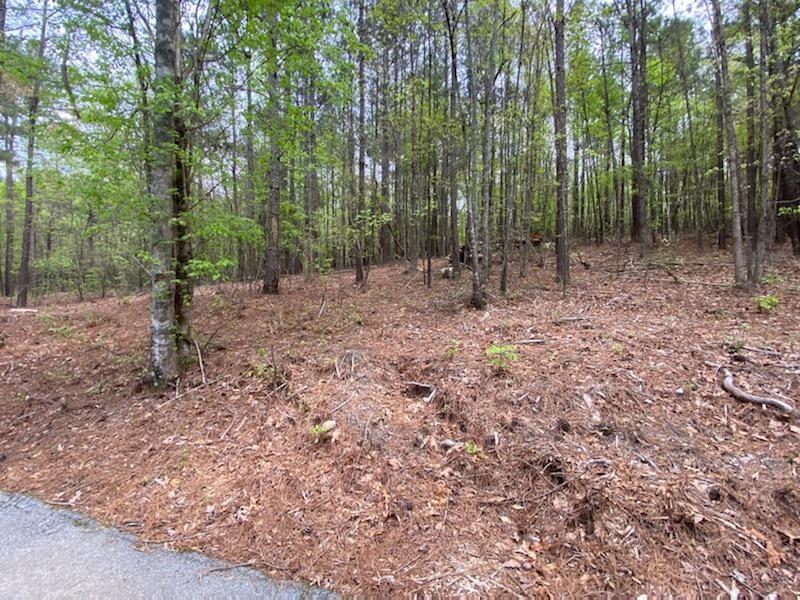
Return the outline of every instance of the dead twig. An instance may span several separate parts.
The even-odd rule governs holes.
[[[564,317],[557,319],[552,322],[555,324],[559,324],[579,321],[590,320],[594,317],[586,316],[582,316],[572,316]]]
[[[201,372],[202,381],[203,385],[207,385],[207,381],[205,373],[201,350],[199,345],[197,341],[193,340],[197,353],[199,365]]]
[[[208,575],[212,573],[244,568],[267,567],[274,570],[283,571],[287,571],[292,570],[288,567],[284,567],[258,560],[260,561],[251,561],[229,565],[211,568],[204,571],[203,576]]]
[[[342,408],[346,405],[355,397],[356,393],[355,390],[350,396],[335,407],[329,411],[331,414],[334,413]]]

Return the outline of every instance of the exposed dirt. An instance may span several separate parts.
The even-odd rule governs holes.
[[[351,272],[326,276],[310,282],[288,277],[278,298],[233,285],[199,289],[194,308],[194,324],[207,384],[195,362],[176,390],[157,396],[146,387],[147,296],[43,306],[36,315],[0,311],[0,487],[30,492],[141,536],[143,542],[195,549],[239,563],[250,563],[278,577],[304,579],[349,595],[412,594],[584,595],[589,593],[719,595],[735,586],[746,596],[776,592],[800,594],[800,423],[771,410],[737,402],[721,389],[714,363],[730,368],[739,388],[800,404],[800,262],[778,256],[767,289],[781,300],[772,312],[758,312],[752,292],[731,289],[732,269],[726,254],[661,251],[646,265],[608,249],[582,251],[573,264],[574,283],[565,296],[552,280],[553,262],[514,282],[509,297],[493,293],[486,313],[466,308],[468,277],[456,283],[435,278],[432,291],[398,267],[372,268],[366,294],[353,289]],[[519,359],[491,367],[484,351],[492,344],[515,343]],[[331,419],[338,425],[328,434],[318,425]]]

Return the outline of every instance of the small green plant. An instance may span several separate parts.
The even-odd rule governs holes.
[[[485,351],[488,363],[498,371],[506,371],[510,366],[510,364],[518,359],[517,347],[512,344],[506,344],[500,345],[492,343]]]
[[[459,340],[454,339],[450,339],[446,348],[445,351],[448,357],[453,358],[461,354],[461,349]]]
[[[355,304],[348,304],[345,315],[345,320],[350,324],[361,326],[365,325],[364,324],[364,319],[359,313]]]
[[[779,301],[778,297],[772,294],[757,296],[753,298],[754,303],[755,302],[759,312],[769,313],[773,311],[778,305]]]
[[[464,445],[464,449],[467,454],[472,456],[476,456],[481,452],[481,448],[472,440],[468,440]]]
[[[745,346],[745,342],[741,339],[737,339],[728,344],[728,348],[727,349],[730,354],[736,354],[740,352]]]
[[[783,282],[783,278],[776,274],[769,274],[762,277],[762,283],[765,285],[777,285]]]
[[[268,352],[265,348],[259,348],[256,353],[258,360],[251,363],[250,368],[245,373],[246,376],[259,378],[275,388],[285,387],[289,380],[289,373],[280,367],[272,351]]]
[[[615,342],[611,344],[611,349],[614,353],[619,354],[623,352],[624,348],[624,347],[621,343]]]
[[[57,322],[56,318],[53,314],[46,312],[42,312],[37,314],[35,318],[39,322],[43,325],[49,328],[54,328]]]
[[[64,338],[70,338],[74,336],[75,332],[73,328],[68,325],[61,325],[63,326],[51,327],[46,331],[51,335],[52,335]]]
[[[225,301],[222,295],[215,294],[212,300],[211,305],[212,309],[217,309],[221,308],[225,306]]]
[[[310,433],[315,443],[317,443],[325,439],[335,440],[337,432],[333,431],[337,428],[337,424],[335,420],[329,420],[318,424],[313,425],[310,429]]]

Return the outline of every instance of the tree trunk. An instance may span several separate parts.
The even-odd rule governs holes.
[[[189,232],[190,190],[191,174],[189,162],[191,151],[189,144],[189,135],[182,115],[181,106],[177,105],[175,114],[174,123],[177,146],[175,169],[173,177],[173,220],[175,247],[175,322],[174,333],[179,364],[184,364],[193,352],[191,337],[190,317],[193,289],[188,271],[192,253],[191,240]],[[177,73],[180,73],[180,55],[178,55]],[[195,82],[196,87],[200,84]]]
[[[9,297],[13,297],[13,254],[14,232],[14,186],[13,182],[14,170],[14,145],[15,137],[14,124],[9,115],[10,102],[3,92],[3,86],[5,66],[4,61],[0,61],[0,107],[5,113],[4,125],[5,159],[5,247],[3,279],[2,283],[3,295]],[[0,48],[5,48],[6,12],[6,0],[0,0]]]
[[[448,33],[450,57],[449,119],[448,124],[448,175],[450,212],[451,264],[454,276],[460,275],[461,265],[459,258],[458,231],[457,184],[457,150],[456,146],[457,110],[458,77],[457,72],[457,24],[453,18],[449,0],[442,0]]]
[[[156,0],[155,78],[153,85],[156,95],[160,100],[154,107],[154,128],[152,156],[151,208],[152,230],[150,271],[152,284],[150,331],[150,367],[153,386],[161,387],[175,380],[179,374],[174,332],[175,320],[175,283],[174,230],[172,222],[174,215],[174,177],[176,166],[174,146],[176,142],[174,117],[177,74],[177,48],[179,25],[179,4],[177,0]]]
[[[383,263],[390,261],[394,254],[392,247],[390,224],[388,220],[390,213],[390,142],[389,97],[390,93],[389,84],[389,57],[388,44],[385,44],[383,52],[383,74],[381,96],[381,171],[380,194],[381,211],[380,248],[381,259]]]
[[[647,200],[647,179],[645,171],[646,150],[645,146],[647,123],[646,44],[646,24],[645,7],[639,4],[639,0],[627,0],[628,8],[628,26],[630,37],[632,118],[631,159],[633,170],[633,176],[631,196],[631,211],[632,239],[640,243],[643,252],[651,245]]]
[[[5,259],[3,279],[3,291],[5,296],[12,297],[14,292],[13,269],[14,219],[14,152],[15,130],[16,124],[6,116],[5,122],[6,130],[5,153],[5,220]]]
[[[364,19],[364,0],[360,0],[358,6],[358,35],[361,46],[358,53],[358,90],[359,104],[358,127],[358,192],[356,222],[357,226],[355,250],[355,282],[365,288],[364,272],[363,249],[365,238],[364,234],[365,208],[365,169],[366,159],[365,114],[366,110],[365,99],[365,57],[363,46],[366,42],[366,35]]]
[[[697,152],[695,138],[695,132],[690,99],[690,87],[685,65],[682,40],[678,40],[677,46],[678,56],[678,73],[681,81],[688,124],[691,161],[691,169],[693,181],[693,192],[695,216],[696,243],[698,250],[702,250],[704,245],[703,234],[703,209],[700,166],[700,162]],[[675,0],[673,0],[673,12],[677,15],[675,7]]]
[[[749,254],[754,250],[756,230],[756,182],[757,174],[756,159],[755,88],[754,80],[755,76],[755,68],[753,48],[751,0],[745,0],[742,4],[742,16],[744,35],[745,49],[746,115],[746,130],[747,138],[745,150],[745,188],[742,200],[743,235],[745,239],[745,251]]]
[[[554,112],[554,124],[556,155],[556,243],[557,265],[557,280],[565,287],[569,284],[569,265],[567,203],[568,176],[566,142],[566,123],[567,115],[565,83],[565,23],[564,0],[557,0],[554,24],[555,42],[555,82],[556,94]]]
[[[255,157],[253,137],[253,113],[252,90],[252,80],[253,76],[251,63],[252,59],[249,52],[246,57],[245,90],[246,104],[244,138],[245,154],[245,201],[247,216],[254,221],[259,221],[259,213],[256,209],[255,186]],[[247,264],[243,272],[245,276],[256,277],[255,271],[257,262],[252,248],[246,252]]]
[[[478,129],[476,87],[476,76],[472,45],[472,35],[469,16],[469,0],[464,0],[465,32],[467,50],[466,71],[467,71],[470,120],[469,128],[463,127],[465,142],[469,155],[467,175],[471,184],[467,186],[468,220],[469,245],[471,251],[472,273],[472,290],[471,303],[475,308],[484,309],[486,305],[484,283],[478,258],[477,222],[478,218],[478,197],[479,193],[478,178],[475,173],[478,146],[477,133]],[[469,131],[469,142],[467,142],[467,131]]]
[[[771,29],[768,0],[759,0],[759,125],[761,142],[760,155],[760,169],[759,191],[760,215],[756,240],[756,246],[755,259],[751,279],[751,284],[760,286],[764,271],[768,242],[768,227],[770,215],[772,211],[768,193],[770,156],[769,113],[767,100],[768,74],[766,65],[768,58],[768,37]]]
[[[33,250],[33,230],[34,196],[33,169],[36,127],[41,89],[43,62],[46,40],[48,13],[48,0],[44,0],[42,10],[42,16],[39,41],[37,52],[37,61],[41,66],[35,77],[33,88],[28,104],[27,146],[25,182],[25,202],[21,257],[19,276],[19,290],[17,298],[17,307],[27,307],[29,289],[31,285],[31,271],[30,266]]]
[[[284,175],[284,169],[281,158],[281,150],[278,138],[280,125],[279,120],[279,98],[280,92],[277,65],[274,65],[270,77],[269,118],[270,129],[270,149],[271,153],[268,178],[268,193],[265,232],[266,241],[264,267],[264,275],[262,291],[266,294],[277,294],[279,290],[280,260],[279,234],[280,230],[280,198]],[[272,44],[275,51],[277,44],[274,30],[272,36]],[[272,28],[276,24],[273,19]]]
[[[739,155],[732,110],[730,84],[728,70],[727,46],[725,41],[719,0],[711,0],[713,25],[712,29],[716,50],[717,66],[720,75],[722,110],[728,144],[728,159],[731,184],[732,226],[732,237],[734,245],[734,259],[735,283],[737,287],[746,287],[748,283],[748,270],[742,230],[742,214]]]
[[[724,159],[725,155],[724,140],[724,119],[723,114],[721,82],[718,68],[715,71],[715,119],[716,123],[715,132],[715,139],[716,145],[715,150],[716,166],[715,164],[716,184],[716,194],[718,209],[718,236],[717,244],[718,248],[722,250],[726,249],[727,228],[725,214],[725,178]]]

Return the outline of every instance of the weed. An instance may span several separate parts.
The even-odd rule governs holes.
[[[771,293],[767,295],[757,296],[753,298],[753,300],[758,308],[759,312],[766,313],[770,313],[778,306],[779,302],[779,298]]]
[[[256,353],[259,360],[251,365],[251,367],[245,374],[249,377],[255,377],[263,380],[276,389],[286,385],[290,378],[289,373],[280,367],[273,353],[268,357],[267,349],[259,348]]]
[[[222,295],[215,294],[211,302],[211,309],[219,309],[225,307],[225,300]]]
[[[728,348],[727,349],[730,354],[736,354],[740,352],[744,348],[745,344],[744,340],[738,339],[728,344]]]
[[[783,282],[783,278],[776,274],[769,274],[762,277],[762,284],[767,285],[777,285]]]
[[[63,326],[50,327],[47,331],[49,334],[67,339],[73,337],[75,334],[75,330],[71,326],[67,325],[61,325]]]
[[[454,339],[450,339],[446,348],[445,352],[449,358],[453,358],[461,354],[461,349],[459,340]]]
[[[335,440],[337,436],[337,432],[333,431],[336,429],[337,424],[335,420],[329,420],[318,424],[313,425],[310,429],[310,433],[313,438],[315,443],[317,443],[325,439]]]
[[[469,440],[465,442],[464,449],[467,454],[473,456],[480,455],[481,449],[473,440]]]
[[[43,325],[49,328],[55,328],[57,320],[53,314],[46,312],[42,312],[37,314],[35,318]]]
[[[488,363],[498,371],[506,371],[514,361],[518,360],[517,346],[510,344],[506,344],[500,345],[492,343],[485,351]]]

